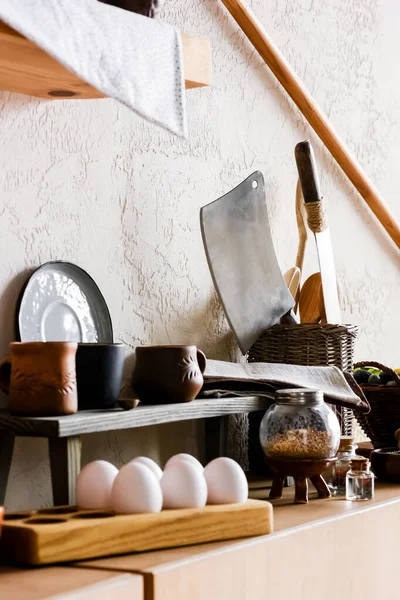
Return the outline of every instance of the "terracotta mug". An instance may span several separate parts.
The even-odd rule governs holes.
[[[132,385],[141,402],[145,404],[159,404],[189,402],[196,397],[203,385],[203,376],[206,366],[206,355],[194,345],[165,346],[144,346],[136,348],[136,363],[132,378]]]
[[[8,408],[9,412],[16,415],[31,416],[55,416],[72,414],[76,412],[78,407],[75,362],[77,343],[69,342],[11,342],[10,347],[10,355],[3,359],[0,364],[0,388],[10,396]]]

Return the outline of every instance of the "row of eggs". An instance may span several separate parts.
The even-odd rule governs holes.
[[[119,470],[109,462],[101,460],[91,462],[82,469],[76,481],[76,504],[82,509],[113,509],[118,513],[153,513],[160,512],[162,508],[174,509],[183,508],[201,508],[207,504],[227,504],[244,502],[248,496],[248,486],[245,474],[237,462],[227,457],[221,457],[211,461],[205,468],[194,456],[187,454],[177,454],[170,458],[162,471],[158,464],[148,457],[137,457],[125,465]]]

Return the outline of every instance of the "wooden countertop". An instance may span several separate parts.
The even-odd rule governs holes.
[[[397,583],[397,550],[400,537],[400,485],[379,484],[376,489],[375,499],[355,504],[337,497],[327,500],[311,499],[308,505],[292,505],[294,488],[285,489],[283,499],[273,502],[275,509],[275,533],[266,536],[157,551],[99,559],[75,563],[69,567],[53,567],[39,570],[45,580],[52,569],[81,569],[86,573],[99,572],[109,578],[112,573],[124,576],[128,574],[143,577],[144,600],[177,600],[189,598],[193,600],[264,600],[268,597],[278,600],[294,597],[298,600],[379,600],[391,597]],[[261,497],[266,496],[266,489],[252,488],[252,496]],[[0,571],[0,590],[4,580]],[[101,597],[117,597],[111,593]],[[121,586],[134,583],[120,582]],[[17,571],[24,575],[30,571]]]
[[[126,573],[119,573],[112,571],[70,567],[61,567],[57,566],[40,569],[23,569],[5,566],[0,566],[0,599],[5,600],[37,600],[54,598],[59,600],[80,599],[102,600],[108,598],[114,598],[114,600],[143,600],[143,576]]]
[[[307,505],[293,505],[294,487],[285,488],[283,499],[271,501],[274,507],[274,533],[265,536],[197,545],[192,546],[98,559],[76,563],[77,565],[129,571],[134,572],[142,572],[180,561],[201,559],[207,555],[257,544],[272,543],[275,538],[292,531],[317,526],[360,513],[364,514],[379,507],[393,503],[398,504],[400,510],[400,485],[381,484],[376,487],[374,500],[362,502],[351,502],[341,498],[331,498],[327,500],[319,500],[313,492],[309,493],[310,501]],[[262,489],[258,495],[253,489],[250,497],[260,499],[267,499],[269,490]]]
[[[355,513],[369,511],[375,509],[383,504],[387,504],[393,502],[400,502],[400,485],[382,484],[376,486],[375,495],[373,500],[361,502],[351,502],[342,497],[334,497],[327,500],[320,500],[316,498],[316,493],[311,492],[309,495],[310,500],[309,504],[303,505],[293,505],[294,487],[284,489],[284,497],[280,500],[273,500],[272,503],[274,507],[274,535],[297,527],[306,527],[348,516],[354,515]],[[253,490],[252,498],[267,499],[267,497],[255,494]]]
[[[287,600],[293,596],[297,600],[378,600],[391,597],[397,581],[397,550],[400,537],[400,486],[378,484],[374,500],[361,503],[352,503],[341,499],[313,500],[307,505],[292,505],[293,488],[286,488],[283,500],[275,502],[275,533],[245,540],[224,542],[88,561],[75,565],[87,568],[113,570],[144,575],[145,600],[178,600],[183,597],[192,600],[264,600],[268,597],[277,600]],[[370,560],[360,558],[360,548],[364,549],[363,556]]]

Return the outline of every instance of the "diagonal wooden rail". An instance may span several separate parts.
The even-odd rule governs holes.
[[[393,214],[380,194],[334,129],[304,85],[283,56],[256,16],[243,0],[221,0],[241,29],[294,102],[340,166],[397,246],[400,249],[400,228]]]

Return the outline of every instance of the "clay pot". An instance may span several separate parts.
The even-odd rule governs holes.
[[[397,454],[399,448],[394,447],[392,448],[386,448],[373,450],[370,456],[371,466],[372,471],[379,481],[383,481],[396,483],[400,483],[400,454]]]
[[[132,385],[141,402],[145,404],[160,404],[189,402],[196,397],[203,385],[203,375],[206,365],[206,358],[203,352],[193,345],[177,345],[175,346],[144,346],[136,348],[136,365],[132,377]]]
[[[75,360],[77,343],[69,342],[14,342],[10,344],[10,353],[0,364],[0,388],[10,396],[8,408],[11,414],[27,416],[55,416],[71,414],[77,412],[77,394]]]

